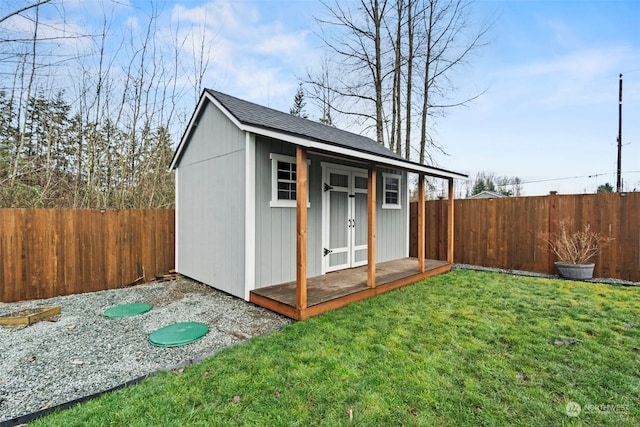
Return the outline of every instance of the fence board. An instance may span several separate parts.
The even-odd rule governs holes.
[[[590,223],[592,231],[614,238],[611,244],[602,248],[595,259],[596,267],[594,273],[595,277],[607,277],[640,282],[640,192],[618,194],[551,195],[547,196],[488,199],[464,199],[455,201],[455,237],[454,244],[455,262],[492,267],[548,273],[554,273],[555,254],[549,255],[548,245],[539,237],[540,233],[552,233],[560,222],[567,221],[573,229],[579,229]],[[441,259],[446,250],[446,238],[442,248],[438,247],[440,236],[446,231],[447,207],[440,199],[426,202],[426,258]],[[412,203],[410,214],[411,230],[417,230],[417,205]],[[412,232],[410,254],[415,257],[416,252],[417,236]]]
[[[2,303],[117,288],[127,286],[143,275],[145,281],[153,280],[156,274],[163,273],[174,267],[174,210],[130,210],[120,211],[108,210],[103,213],[97,210],[37,209],[0,209],[0,296]]]

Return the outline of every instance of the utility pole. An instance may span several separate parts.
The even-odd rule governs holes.
[[[623,191],[621,172],[622,148],[622,90],[623,84],[622,73],[619,76],[619,111],[618,136],[617,140],[618,144],[617,159],[617,192],[619,193]]]

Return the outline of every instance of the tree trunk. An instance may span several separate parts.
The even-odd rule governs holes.
[[[375,47],[375,77],[374,75],[375,83],[376,113],[376,129],[377,143],[384,145],[383,121],[383,117],[382,68],[382,52],[381,48],[382,32],[382,28],[381,24],[382,20],[382,13],[384,10],[384,4],[381,11],[380,7],[379,0],[373,0],[373,15],[372,17],[374,25],[375,37],[374,41]]]
[[[412,78],[413,70],[414,48],[414,32],[413,7],[413,2],[409,0],[407,7],[407,28],[408,34],[407,67],[406,98],[405,143],[405,158],[410,161],[411,134],[412,110]]]
[[[423,164],[425,160],[426,146],[428,138],[427,137],[427,120],[429,104],[430,78],[430,67],[432,56],[432,46],[433,24],[434,2],[437,0],[429,0],[429,4],[427,9],[428,15],[428,23],[426,27],[426,49],[424,73],[423,101],[421,115],[421,131],[419,157],[419,163]]]

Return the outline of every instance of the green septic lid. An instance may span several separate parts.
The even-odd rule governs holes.
[[[150,334],[149,341],[153,345],[161,347],[173,347],[182,346],[198,340],[200,339],[208,333],[208,327],[206,324],[197,322],[183,322],[181,323],[175,323],[159,329]]]
[[[125,304],[112,307],[108,309],[103,312],[103,316],[107,318],[114,319],[125,317],[132,316],[145,313],[151,310],[152,306],[151,304],[143,303],[134,303],[132,304]]]

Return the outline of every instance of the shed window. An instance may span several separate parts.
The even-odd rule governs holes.
[[[296,163],[292,163],[283,161],[277,161],[277,186],[278,192],[277,196],[278,200],[296,200]]]
[[[383,173],[383,200],[382,209],[401,209],[401,176],[396,174]]]
[[[296,189],[297,169],[295,157],[272,153],[270,154],[272,169],[272,196],[270,204],[271,207],[296,207]],[[306,207],[310,207],[309,202]],[[309,180],[306,181],[308,186]],[[308,195],[308,187],[307,188]]]

